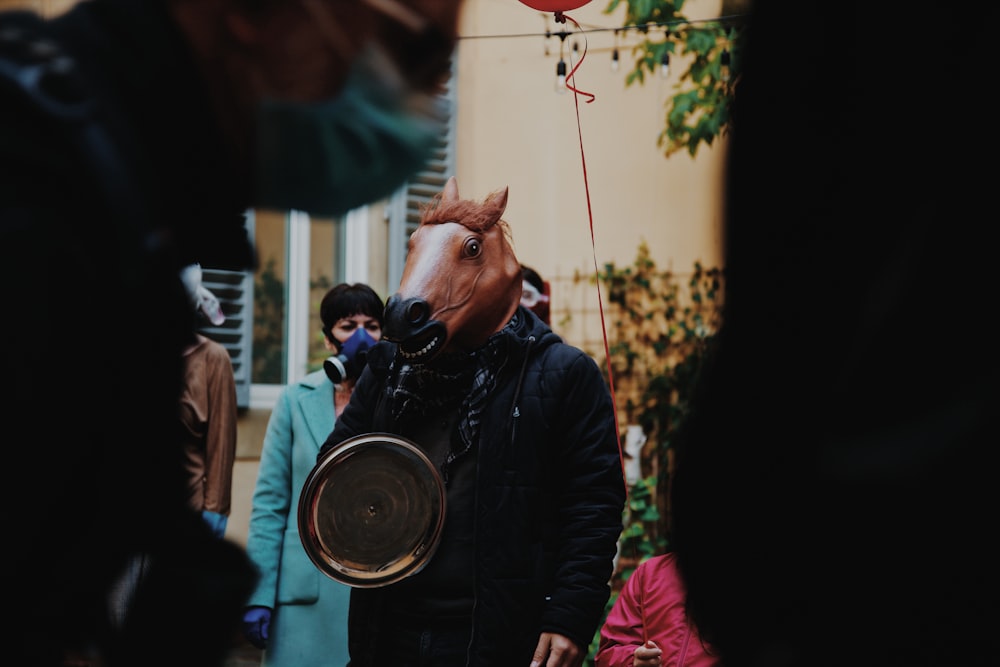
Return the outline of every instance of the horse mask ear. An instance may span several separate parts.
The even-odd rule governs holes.
[[[505,210],[508,198],[509,186],[505,186],[503,189],[491,194],[486,200],[486,204],[487,204],[496,208],[497,222],[499,220]]]
[[[451,176],[447,181],[441,196],[441,202],[458,201],[459,199],[457,180],[455,176]]]

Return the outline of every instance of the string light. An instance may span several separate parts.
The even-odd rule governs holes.
[[[614,28],[596,28],[580,29],[578,23],[576,32],[570,32],[565,29],[554,31],[548,29],[548,18],[546,14],[545,47],[545,55],[550,55],[548,40],[555,36],[560,39],[559,60],[557,64],[555,88],[556,92],[563,93],[573,88],[567,80],[570,69],[567,64],[573,64],[574,70],[580,57],[580,43],[575,39],[571,41],[570,61],[565,60],[565,39],[572,35],[585,35],[592,32],[614,32],[614,44],[611,50],[610,68],[612,72],[618,72],[621,66],[620,45],[620,32],[627,36],[630,30],[647,37],[651,32],[662,30],[665,44],[660,44],[664,49],[659,60],[658,74],[663,79],[668,79],[671,73],[670,65],[671,55],[666,48],[671,46],[671,38],[678,26],[693,26],[699,23],[722,23],[725,31],[724,40],[731,40],[734,28],[733,21],[741,19],[742,14],[695,21],[687,20],[658,23],[651,21]],[[719,67],[719,78],[726,83],[731,79],[731,56],[728,49],[723,49],[720,54]],[[528,37],[533,35],[488,35],[464,36],[459,39],[475,39],[491,37]],[[647,50],[656,47],[647,42]]]
[[[612,32],[625,32],[634,31],[644,34],[649,33],[651,29],[664,29],[667,34],[673,29],[709,24],[724,24],[731,33],[733,27],[733,23],[741,21],[747,17],[742,14],[734,14],[712,18],[675,20],[667,22],[648,22],[644,24],[630,24],[618,27],[602,27],[592,26],[575,30],[574,34],[582,35]],[[547,40],[552,37],[566,37],[566,31],[554,32],[548,26],[549,14],[541,14],[545,20],[545,30],[541,33],[534,32],[526,33],[503,33],[472,35],[459,35],[458,40],[465,41],[505,38],[529,38],[542,37]],[[548,55],[548,46],[546,42],[545,51]]]
[[[661,57],[660,64],[660,76],[664,79],[668,78],[670,66],[670,57],[669,53],[666,49],[667,43],[670,37],[670,25],[664,27],[664,51]]]
[[[611,58],[611,71],[615,72],[619,71],[619,67],[620,65],[619,61],[618,38],[619,31],[616,29],[614,32],[614,38],[615,42]]]
[[[565,44],[565,40],[568,33],[565,30],[557,33],[560,39],[559,60],[556,69],[556,78],[555,91],[561,94],[565,93],[567,89],[566,81],[567,73],[567,66],[563,55]],[[574,50],[577,44],[574,41]]]

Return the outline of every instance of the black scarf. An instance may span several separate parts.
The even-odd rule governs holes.
[[[385,388],[390,400],[392,417],[400,423],[415,417],[423,417],[445,408],[464,398],[460,410],[461,417],[458,428],[460,443],[452,449],[442,467],[444,478],[447,483],[449,465],[455,460],[469,451],[477,440],[481,423],[481,413],[487,398],[496,384],[496,379],[508,359],[507,336],[519,324],[516,312],[506,326],[492,335],[482,347],[469,354],[455,354],[435,360],[430,364],[411,365],[397,356],[392,365],[400,364],[395,381]]]

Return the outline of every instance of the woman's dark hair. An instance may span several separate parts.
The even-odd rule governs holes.
[[[334,341],[331,331],[336,322],[343,318],[361,314],[375,318],[381,326],[383,320],[385,304],[375,291],[368,284],[358,283],[351,284],[342,283],[333,287],[324,295],[320,307],[320,315],[323,325],[322,329],[324,334],[329,340]]]

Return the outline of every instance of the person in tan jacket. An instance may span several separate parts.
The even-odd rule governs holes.
[[[221,344],[201,334],[196,334],[194,343],[184,351],[185,381],[181,395],[179,415],[182,428],[185,468],[188,474],[189,503],[200,513],[218,538],[224,537],[231,506],[232,475],[236,449],[237,427],[237,402],[234,371],[228,350]],[[217,298],[201,284],[201,268],[196,263],[185,270],[184,281],[196,309],[214,325],[219,326],[225,319]]]

